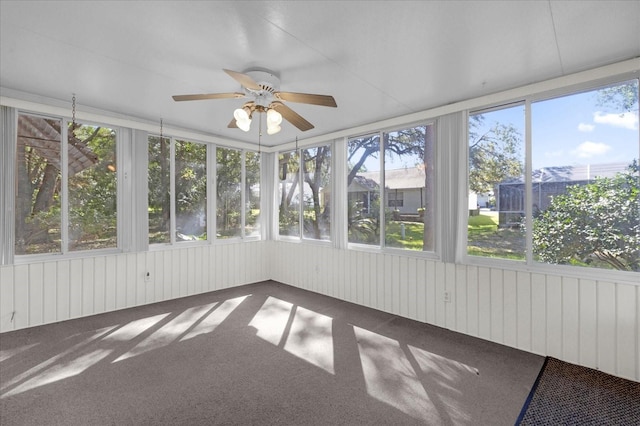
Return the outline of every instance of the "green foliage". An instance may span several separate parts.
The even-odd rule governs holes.
[[[379,244],[380,240],[380,226],[379,215],[380,205],[379,198],[375,197],[371,202],[371,214],[367,213],[364,208],[364,204],[360,201],[355,201],[351,200],[348,204],[348,240],[353,243],[370,244]]]
[[[603,106],[612,106],[618,110],[631,111],[635,106],[637,110],[638,94],[638,80],[634,80],[626,84],[618,85],[602,89],[598,91],[598,105]]]
[[[640,188],[637,161],[627,171],[612,178],[597,178],[592,183],[567,187],[567,193],[554,197],[549,207],[533,220],[533,253],[542,261],[555,264],[571,264],[587,266],[605,267],[629,271],[640,271]]]
[[[522,176],[524,166],[521,159],[520,148],[522,144],[522,137],[517,129],[511,124],[494,123],[492,127],[483,133],[478,133],[484,122],[485,115],[471,115],[469,121],[469,188],[476,193],[486,193],[492,191],[497,184],[506,180]]]
[[[115,170],[116,135],[114,131],[107,128],[84,125],[74,130],[76,141],[69,144],[84,145],[96,156],[96,162],[91,166],[86,168],[74,175],[69,177],[68,183],[69,191],[69,231],[71,239],[72,249],[81,249],[83,242],[90,242],[89,248],[115,247],[116,243],[117,228],[117,180]]]

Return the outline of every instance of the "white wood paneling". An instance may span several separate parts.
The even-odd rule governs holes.
[[[616,330],[616,294],[615,284],[606,282],[598,282],[597,287],[597,301],[598,305],[597,314],[597,337],[598,353],[597,368],[607,372],[613,372],[615,375],[616,367],[616,352],[617,344],[616,339],[617,335]]]
[[[44,317],[43,313],[44,309],[44,279],[43,275],[44,271],[44,265],[40,263],[29,265],[29,279],[28,283],[29,289],[29,323],[30,325],[43,323]]]
[[[481,266],[456,265],[427,259],[377,252],[337,249],[324,245],[276,241],[239,243],[229,242],[207,246],[168,247],[147,252],[40,262],[0,267],[0,332],[7,331],[199,293],[232,286],[271,279],[454,330],[542,355],[548,355],[624,377],[640,381],[640,286]],[[444,302],[445,291],[451,295],[451,303]],[[152,275],[147,283],[144,278],[147,271]]]
[[[14,297],[14,274],[15,268],[12,266],[0,266],[0,331],[4,331],[13,330],[15,327],[15,318],[14,314],[15,310]]]
[[[0,332],[55,322],[174,298],[183,295],[200,293],[215,288],[213,282],[223,283],[219,276],[221,270],[213,267],[211,253],[215,253],[216,248],[207,246],[193,246],[146,252],[79,258],[4,266],[0,267]],[[262,262],[265,244],[261,242],[227,244],[224,248],[233,248],[232,264],[226,268],[226,276],[232,283],[241,284],[266,280],[271,277],[261,275],[262,268],[240,266],[239,259],[252,257],[258,263]],[[145,281],[146,271],[150,271],[150,281]]]
[[[635,357],[628,355],[636,352],[639,331],[637,327],[637,318],[639,308],[636,301],[636,292],[639,287],[628,285],[617,285],[617,307],[616,311],[617,315],[616,319],[617,341],[616,353],[617,355],[616,361],[617,367],[616,373],[620,376],[627,378],[633,378],[637,376]]]
[[[57,321],[57,285],[56,262],[46,262],[44,265],[44,301],[46,302],[43,307],[44,311],[43,323],[49,323]]]
[[[579,281],[575,278],[568,278],[564,277],[562,284],[562,338],[563,348],[562,359],[572,363],[579,363],[579,315],[580,311],[579,306]]]
[[[532,318],[531,322],[532,342],[532,352],[543,355],[547,354],[547,346],[546,331],[547,327],[546,306],[546,276],[542,274],[532,274],[531,297],[531,312]]]
[[[579,309],[579,334],[578,338],[580,343],[579,352],[579,364],[585,365],[594,368],[597,366],[597,296],[596,292],[597,288],[596,282],[592,280],[582,280],[579,285],[580,304]]]
[[[562,333],[563,329],[562,316],[562,281],[561,277],[555,276],[548,276],[546,282],[546,308],[547,316],[546,320],[547,354],[554,357],[561,359],[563,355],[562,348]]]
[[[306,245],[301,259],[295,255],[302,252],[299,244],[279,241],[272,251],[286,262],[275,262],[273,280],[288,279],[287,284],[299,286],[307,282],[301,278],[288,272],[294,259],[303,267],[313,268],[307,259],[321,259],[333,282],[315,290],[322,293],[366,304],[376,309],[408,317],[542,355],[548,355],[624,377],[640,381],[640,337],[640,287],[632,284],[600,282],[587,279],[479,266],[446,264],[441,262],[392,254],[363,251],[330,249]],[[445,290],[451,294],[451,303],[444,302]]]
[[[531,277],[529,273],[523,272],[517,272],[517,301],[516,305],[517,325],[517,347],[531,352],[531,283]]]

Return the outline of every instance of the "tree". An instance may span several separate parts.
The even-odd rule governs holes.
[[[383,133],[381,142],[380,133],[350,140],[348,146],[348,163],[350,168],[347,180],[349,186],[358,174],[365,170],[365,162],[370,158],[379,158],[381,148],[387,159],[407,159],[412,163],[406,165],[412,167],[423,167],[430,172],[428,168],[433,166],[433,152],[434,141],[433,126],[416,126],[396,131]],[[380,228],[379,219],[380,210],[379,201],[375,196],[368,201],[371,205],[367,207],[370,214],[365,213],[362,202],[351,199],[348,206],[349,212],[349,220],[348,224],[350,240],[355,242],[374,243],[378,241],[378,232]],[[428,171],[425,175],[425,186],[427,193],[427,201],[423,200],[425,211],[424,219],[423,250],[429,250],[433,248],[433,223],[429,219],[433,211],[433,205],[428,201],[433,191],[433,176]],[[384,218],[390,220],[390,214]]]
[[[326,225],[329,219],[329,212],[328,205],[322,205],[320,197],[320,192],[322,188],[329,180],[331,153],[330,146],[321,146],[315,148],[303,150],[303,178],[305,183],[307,183],[311,191],[311,201],[312,214],[305,218],[305,222],[309,224],[311,228],[308,233],[316,239],[322,239],[322,230]],[[305,234],[307,234],[306,226],[305,228]]]
[[[640,184],[638,174],[638,163],[634,160],[627,172],[619,173],[614,178],[597,178],[590,184],[569,186],[566,193],[553,198],[548,208],[533,220],[533,251],[541,261],[557,264],[579,264],[610,267],[615,269],[629,271],[640,271]]]
[[[598,97],[597,101],[599,106],[613,106],[618,110],[631,111],[638,106],[638,80],[634,80],[628,83],[605,88],[599,90],[597,95]]]
[[[469,123],[469,189],[477,193],[487,193],[493,190],[498,183],[511,179],[521,177],[523,173],[523,164],[521,159],[520,148],[522,141],[522,137],[519,131],[511,124],[494,123],[488,130],[483,130],[485,115],[479,114],[470,116]]]

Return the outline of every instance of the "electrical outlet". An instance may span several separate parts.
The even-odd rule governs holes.
[[[446,303],[450,303],[451,301],[451,296],[450,292],[444,292],[444,302]]]
[[[152,279],[151,278],[150,272],[146,272],[144,280],[146,281],[144,282],[148,282]]]

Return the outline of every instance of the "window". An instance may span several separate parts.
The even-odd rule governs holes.
[[[171,227],[170,219],[171,217],[171,167],[170,139],[153,136],[149,136],[148,141],[148,205],[149,227],[149,244],[166,243],[171,243],[170,231]]]
[[[433,167],[434,125],[421,125],[383,133],[384,149],[384,181],[385,195],[388,199],[388,209],[383,212],[385,216],[384,223],[385,246],[402,249],[433,251]]]
[[[330,203],[331,195],[330,180],[331,170],[331,146],[322,146],[302,150],[303,157],[304,197],[303,220],[304,218],[303,236],[310,239],[329,240],[331,233]]]
[[[348,242],[371,245],[380,245],[380,186],[381,174],[380,151],[380,133],[349,139],[347,146],[348,155],[347,159],[348,163],[347,189],[348,195]]]
[[[396,188],[397,189],[389,189],[387,192],[387,206],[389,207],[396,208],[403,207],[404,193],[400,191]]]
[[[207,240],[207,145],[204,144],[155,136],[148,136],[148,194],[149,244],[169,244],[173,242]]]
[[[531,147],[532,157],[531,190],[528,194],[528,203],[532,212],[532,247],[533,259],[539,262],[628,271],[640,271],[640,187],[638,173],[638,159],[640,155],[640,140],[638,126],[638,80],[634,80],[587,92],[531,103],[532,136]]]
[[[206,205],[207,195],[207,148],[206,144],[177,140],[175,148],[176,226],[176,241],[194,241],[207,239]]]
[[[525,211],[524,188],[524,169],[525,165],[524,148],[524,105],[518,105],[470,115],[468,132],[469,138],[468,154],[469,160],[469,195],[467,243],[467,254],[475,256],[524,260],[526,240],[524,224]]]
[[[300,219],[299,160],[299,156],[297,151],[290,151],[292,152],[280,153],[278,157],[279,177],[279,235],[284,236],[300,236],[300,229],[299,231]]]
[[[469,185],[468,254],[558,265],[567,265],[625,271],[640,271],[640,192],[638,161],[640,157],[640,136],[638,128],[638,79],[614,85],[471,115],[469,122]],[[523,136],[525,115],[530,117],[531,134],[527,140]],[[531,153],[528,159],[523,152]]]
[[[260,204],[260,154],[256,152],[248,152],[245,152],[245,182],[244,189],[246,210],[245,211],[245,237],[258,237],[260,234],[260,215],[261,211]]]
[[[430,124],[417,126],[355,138],[348,141],[348,241],[354,244],[381,245],[381,235],[384,235],[384,246],[401,249],[411,250],[432,251],[434,246],[433,211],[434,176],[433,172],[434,136],[434,126]],[[382,139],[384,156],[380,159],[381,141]],[[381,209],[381,205],[387,208]]]
[[[241,198],[242,186],[242,154],[239,150],[224,148],[217,148],[216,152],[217,162],[217,184],[216,188],[217,214],[217,238],[232,238],[241,236],[241,220],[242,202]]]
[[[17,184],[16,201],[16,254],[68,253],[72,251],[117,248],[117,190],[116,137],[115,131],[107,127],[77,123],[73,124],[64,120],[47,118],[21,113],[18,118],[18,133],[16,167]]]

